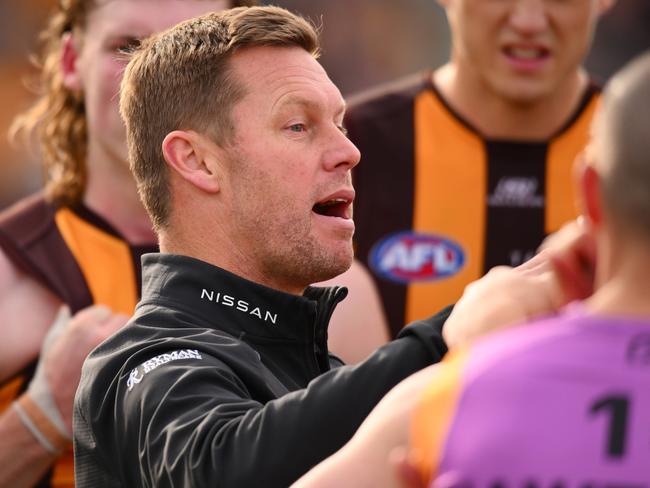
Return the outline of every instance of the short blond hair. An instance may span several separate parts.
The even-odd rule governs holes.
[[[171,205],[167,167],[161,149],[164,138],[175,129],[192,130],[206,134],[218,144],[227,143],[234,130],[231,118],[232,107],[244,96],[244,83],[236,78],[230,66],[230,57],[240,48],[261,46],[299,47],[317,57],[319,52],[319,43],[316,29],[305,19],[278,6],[244,7],[205,15],[188,21],[146,40],[134,54],[126,69],[121,85],[120,112],[126,124],[130,163],[141,198],[157,230],[164,228],[168,222]]]
[[[41,52],[33,59],[40,72],[37,88],[38,97],[33,106],[23,113],[17,116],[10,130],[10,137],[15,140],[20,136],[27,140],[35,137],[39,143],[44,175],[46,196],[60,205],[74,205],[82,200],[85,190],[87,171],[86,161],[87,153],[87,126],[83,93],[72,91],[64,86],[61,64],[62,37],[67,33],[73,33],[81,38],[85,35],[86,20],[89,13],[98,5],[98,0],[60,0],[47,25],[40,34]],[[234,7],[255,5],[257,0],[232,0],[229,6]]]

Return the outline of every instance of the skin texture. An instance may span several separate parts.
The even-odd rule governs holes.
[[[215,10],[221,10],[229,6],[229,2],[224,0],[164,0],[164,5],[154,0],[113,0],[102,3],[88,15],[85,31],[93,35],[73,34],[64,45],[64,83],[71,91],[83,91],[89,132],[87,161],[89,162],[87,187],[84,202],[91,208],[101,214],[133,244],[156,242],[148,216],[140,203],[132,176],[128,168],[125,130],[119,115],[119,85],[128,57],[128,52],[139,44],[139,39],[168,28],[183,20]],[[116,193],[120,195],[120,199],[115,198]]]

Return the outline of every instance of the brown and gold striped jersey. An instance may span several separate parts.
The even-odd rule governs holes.
[[[356,255],[373,273],[381,294],[393,335],[406,323],[432,314],[459,298],[465,286],[497,264],[517,265],[531,256],[545,236],[576,216],[571,172],[574,159],[586,144],[591,120],[599,98],[599,88],[591,83],[575,112],[559,131],[548,140],[538,141],[493,140],[484,137],[448,105],[432,83],[432,74],[428,72],[391,85],[374,90],[351,100],[346,122],[350,137],[362,153],[361,163],[354,170],[354,185],[357,193],[354,205]]]

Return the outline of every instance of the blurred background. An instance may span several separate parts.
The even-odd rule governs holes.
[[[278,0],[271,2],[302,14],[322,26],[323,55],[321,60],[333,80],[346,96],[363,89],[422,69],[436,67],[446,60],[449,48],[449,33],[443,10],[432,0]],[[33,98],[28,87],[35,74],[28,57],[36,51],[38,34],[57,0],[0,0],[0,208],[39,188],[42,182],[37,153],[32,149],[11,146],[6,134],[14,116],[29,105]],[[602,82],[637,53],[650,48],[650,0],[619,0],[617,6],[601,20],[591,54],[586,61],[586,66],[593,75]]]

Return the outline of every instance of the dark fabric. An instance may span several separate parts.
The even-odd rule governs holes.
[[[548,143],[522,143],[499,141],[486,141],[488,165],[488,177],[485,244],[483,273],[487,273],[492,268],[499,265],[518,265],[531,258],[545,237],[546,156],[547,156]]]
[[[40,193],[22,200],[0,213],[0,246],[11,261],[20,269],[56,295],[65,303],[69,305],[73,313],[91,304],[92,299],[82,273],[59,231],[54,218],[57,208],[46,201]]]
[[[406,329],[403,337],[386,345],[357,366],[344,366],[326,351],[327,323],[336,304],[347,294],[344,288],[309,288],[303,296],[288,295],[245,280],[206,263],[183,256],[154,254],[143,257],[143,297],[131,322],[92,353],[84,365],[74,413],[76,476],[78,487],[175,487],[198,486],[225,487],[286,487],[313,466],[342,446],[385,393],[407,375],[440,360],[446,350],[439,333],[443,319],[433,318]]]
[[[413,98],[427,86],[427,75],[418,75],[350,99],[345,124],[350,138],[361,152],[361,163],[353,169],[353,183],[358,197],[354,203],[355,227],[355,256],[366,264],[374,244],[384,236],[386,229],[402,230],[412,228],[414,193],[414,130],[413,121],[414,113]],[[407,288],[399,284],[384,280],[377,280],[376,284],[381,294],[386,315],[394,336],[403,327]]]

